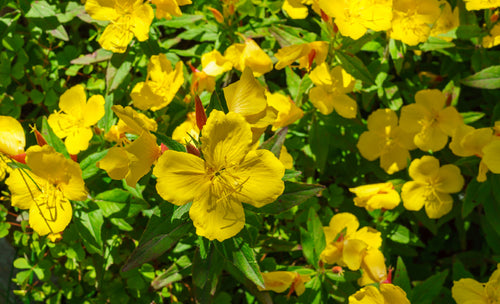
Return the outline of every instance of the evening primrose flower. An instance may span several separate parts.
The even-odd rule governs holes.
[[[157,178],[156,189],[162,198],[176,205],[184,205],[192,201],[189,213],[198,234],[211,240],[223,241],[236,235],[244,227],[245,217],[242,202],[249,204],[259,208],[276,200],[285,188],[282,179],[284,175],[284,168],[280,161],[268,150],[254,150],[252,143],[252,132],[250,126],[240,114],[230,112],[227,114],[213,109],[202,131],[201,142],[201,149],[204,159],[191,154],[169,150],[165,151],[154,168],[153,173]]]
[[[498,7],[500,6],[500,0],[464,0],[464,1],[466,5],[466,9],[470,11],[471,10],[475,10],[488,9]]]
[[[415,95],[415,103],[408,105],[402,107],[400,118],[400,126],[408,132],[415,133],[414,142],[417,147],[424,151],[438,151],[444,148],[448,140],[448,137],[453,135],[458,126],[463,123],[463,119],[454,106],[446,106],[446,95],[437,89],[419,90]]]
[[[66,158],[61,154],[55,151],[52,147],[46,145],[42,147],[38,146],[31,146],[26,152],[26,163],[31,171],[18,169],[12,171],[6,182],[11,193],[12,206],[22,209],[29,209],[29,224],[38,234],[42,235],[53,234],[62,232],[72,219],[72,208],[70,200],[74,200],[81,201],[87,199],[87,193],[82,176],[82,172],[79,165],[75,162]]]
[[[474,156],[480,157],[481,159],[478,172],[477,181],[483,182],[487,179],[486,175],[489,170],[496,174],[500,174],[500,139],[499,132],[491,128],[485,128],[475,129],[472,127],[464,124],[459,126],[455,132],[449,147],[455,155],[463,157]]]
[[[310,74],[310,78],[316,86],[310,90],[309,96],[312,103],[322,114],[327,115],[335,110],[339,115],[345,118],[355,118],[357,113],[357,105],[356,101],[349,97],[347,94],[353,91],[355,80],[352,76],[345,71],[341,66],[337,66],[330,70],[326,63],[322,63],[315,68]]]
[[[231,62],[234,68],[242,72],[247,67],[251,68],[255,77],[259,77],[264,74],[271,71],[273,68],[273,64],[270,57],[265,53],[252,38],[246,38],[244,44],[238,43],[234,44],[228,47],[224,53],[224,57]]]
[[[179,6],[182,6],[192,4],[191,0],[152,0],[151,3],[156,5],[156,18],[160,19],[162,18],[171,19],[173,15],[174,16],[179,17],[177,16],[182,16],[182,11],[181,11]]]
[[[393,10],[392,27],[388,32],[391,38],[401,41],[409,45],[414,46],[421,42],[425,42],[428,38],[430,34],[432,26],[440,16],[441,12],[440,5],[440,1],[436,0],[423,0],[419,1],[409,0],[393,0]]]
[[[302,68],[310,69],[312,65],[313,59],[318,65],[324,62],[328,53],[329,43],[324,41],[315,41],[310,43],[306,43],[288,46],[282,48],[274,55],[278,60],[275,66],[276,69],[279,70],[291,65],[298,60],[299,62],[299,68],[304,69]]]
[[[454,281],[452,289],[452,296],[457,304],[500,304],[500,264],[497,264],[497,269],[493,273],[487,283],[480,283],[473,279],[469,278],[460,279],[459,281]]]
[[[391,29],[392,11],[392,0],[319,0],[318,3],[320,8],[329,16],[335,18],[335,23],[342,35],[350,37],[355,40],[360,38],[366,33],[367,29],[371,29],[375,31],[383,31]]]
[[[186,144],[192,142],[193,139],[198,141],[200,131],[197,125],[196,118],[196,112],[189,112],[187,116],[186,120],[178,126],[175,129],[172,134],[172,139],[182,144]]]
[[[97,163],[97,166],[107,172],[110,178],[117,180],[125,179],[127,185],[134,187],[141,177],[145,175],[150,171],[151,167],[160,155],[160,149],[156,142],[156,137],[149,132],[149,126],[148,122],[143,120],[141,116],[135,111],[131,107],[113,106],[112,109],[119,118],[123,120],[126,125],[134,131],[133,133],[140,136],[131,143],[124,141],[120,142],[119,146],[111,147],[105,157]]]
[[[424,156],[411,162],[409,169],[409,174],[413,181],[406,182],[402,188],[401,196],[403,201],[404,207],[408,210],[418,211],[425,206],[425,210],[430,219],[435,219],[440,218],[451,211],[453,203],[453,199],[450,193],[456,193],[460,191],[464,184],[464,179],[460,172],[460,169],[456,165],[448,164],[440,167],[439,160],[432,156]]]
[[[105,140],[117,142],[119,145],[131,143],[126,137],[126,133],[132,134],[139,135],[137,131],[127,125],[123,119],[119,119],[117,124],[112,126],[108,132],[104,136]],[[134,112],[133,117],[137,121],[141,128],[136,128],[140,133],[144,129],[150,131],[157,131],[157,124],[155,120],[148,117],[142,113]]]
[[[355,206],[366,208],[369,212],[377,209],[384,209],[388,210],[393,209],[398,206],[401,200],[399,195],[390,181],[385,183],[371,184],[367,185],[359,186],[355,188],[351,188],[348,190],[357,195],[354,200]]]
[[[93,135],[91,126],[95,124],[103,117],[105,112],[104,107],[105,99],[100,95],[94,95],[87,100],[83,86],[76,85],[63,93],[60,98],[59,105],[60,111],[50,115],[48,118],[48,123],[56,135],[60,138],[65,138],[64,143],[69,154],[75,155],[82,151],[86,150]]]
[[[407,167],[407,161],[411,158],[409,151],[416,148],[410,135],[402,127],[398,126],[398,118],[395,112],[389,109],[378,109],[369,116],[367,120],[368,131],[363,132],[358,140],[357,147],[363,157],[371,161],[380,158],[380,165],[388,174],[392,174]]]
[[[358,285],[363,286],[376,283],[391,283],[391,278],[389,274],[388,276],[387,269],[385,263],[385,258],[380,250],[367,250],[362,262],[361,267],[362,273],[361,277],[357,281]]]
[[[500,24],[495,24],[491,30],[490,29],[489,35],[482,38],[482,46],[485,48],[491,48],[500,44]]]
[[[446,41],[451,41],[454,39],[451,37],[443,37],[439,35],[445,34],[459,26],[459,13],[458,6],[452,11],[451,5],[447,1],[441,2],[442,8],[441,14],[434,24],[431,30],[430,35],[432,37],[436,37]]]
[[[401,288],[395,285],[391,284],[380,284],[378,288],[372,285],[365,287],[349,297],[349,304],[366,304],[370,303],[385,304],[410,304],[406,294]]]
[[[356,217],[350,213],[339,213],[333,216],[328,227],[324,227],[326,246],[320,255],[321,260],[328,264],[337,264],[341,266],[346,266],[351,270],[356,270],[360,269],[362,262],[368,251],[373,250],[378,250],[382,243],[381,233],[370,227],[363,227],[358,231],[359,223]]]
[[[184,83],[183,69],[183,65],[182,61],[177,62],[173,71],[171,63],[167,58],[165,54],[151,56],[148,66],[148,73],[146,81],[137,83],[130,94],[134,104],[138,108],[142,110],[148,110],[156,111],[163,108],[171,103],[177,92]]]
[[[265,288],[257,287],[261,291],[266,290],[270,290],[279,293],[285,292],[290,287],[289,296],[293,291],[298,296],[302,295],[305,291],[305,287],[304,283],[310,281],[310,276],[306,275],[302,275],[296,272],[290,271],[273,271],[271,272],[261,273],[264,281]]]
[[[144,41],[148,39],[149,31],[150,26],[154,17],[154,13],[153,8],[142,0],[87,0],[85,4],[85,9],[90,16],[96,20],[111,21],[104,31],[98,41],[102,47],[115,53],[124,53],[128,45],[134,36],[140,41]]]
[[[303,117],[304,113],[301,108],[297,107],[295,103],[288,97],[282,94],[278,93],[271,93],[266,90],[266,96],[268,105],[277,111],[277,117],[273,124],[273,131],[279,129],[277,128],[285,127],[293,123],[299,119]]]
[[[282,145],[281,150],[279,155],[279,159],[282,163],[284,165],[285,169],[293,169],[293,158],[289,153],[285,145]]]

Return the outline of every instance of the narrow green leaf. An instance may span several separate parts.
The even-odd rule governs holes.
[[[222,243],[224,250],[223,250],[225,257],[251,281],[258,286],[264,288],[264,284],[263,280],[253,249],[249,247],[248,243],[243,242],[240,237],[234,237],[227,240]]]
[[[217,285],[219,281],[219,277],[222,272],[224,265],[224,259],[217,250],[214,250],[213,244],[209,249],[208,255],[204,259],[200,254],[198,249],[195,253],[192,270],[193,282],[195,295],[198,303],[212,303],[214,299]]]
[[[276,133],[270,138],[261,144],[259,148],[261,149],[265,149],[270,151],[278,158],[280,157],[280,153],[285,140],[288,129],[289,128],[285,127],[280,130]]]
[[[70,158],[70,157],[62,140],[58,137],[55,134],[48,123],[48,122],[45,116],[42,119],[42,128],[41,133],[44,138],[47,142],[47,144],[51,146],[58,152],[63,154],[66,158]]]
[[[186,152],[186,148],[183,145],[169,137],[165,135],[160,133],[152,132],[157,138],[158,140],[157,139],[158,144],[161,144],[162,143],[170,149],[170,150],[182,152]]]
[[[500,88],[500,66],[493,66],[484,69],[466,78],[461,80],[461,83],[465,85],[477,88],[488,89],[496,89]]]
[[[427,304],[434,303],[435,298],[438,296],[448,275],[449,270],[447,269],[444,271],[436,274],[430,277],[427,280],[414,287],[410,303],[414,304]]]
[[[99,161],[107,154],[108,150],[104,150],[106,151],[100,151],[89,155],[84,159],[80,162],[80,167],[82,171],[82,177],[84,180],[95,175],[100,169],[97,167],[96,163]]]
[[[398,256],[396,268],[393,279],[393,283],[398,286],[402,288],[406,293],[407,294],[407,298],[411,298],[412,292],[410,280],[406,267],[402,258]]]
[[[112,52],[101,48],[94,52],[89,54],[83,55],[75,59],[71,60],[71,64],[88,65],[96,63],[105,61],[111,59],[111,58],[113,54]]]
[[[356,79],[360,80],[364,83],[370,85],[375,85],[374,78],[363,62],[357,57],[353,55],[347,54],[340,52],[335,52],[335,56],[338,62],[339,62],[346,72],[353,76]]]

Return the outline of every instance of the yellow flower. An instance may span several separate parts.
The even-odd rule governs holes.
[[[117,53],[124,53],[128,45],[134,36],[140,41],[144,41],[148,39],[149,31],[150,26],[154,17],[154,13],[153,8],[142,0],[86,0],[85,9],[90,16],[95,20],[110,21],[110,23],[106,28],[98,41],[101,46],[105,49]]]
[[[182,123],[173,131],[172,135],[172,139],[173,139],[182,144],[186,144],[192,142],[192,138],[198,141],[200,131],[197,125],[196,118],[196,112],[191,112],[187,114],[187,120]]]
[[[202,71],[206,73],[207,75],[215,77],[220,75],[223,73],[228,71],[232,69],[232,63],[221,55],[217,50],[213,50],[213,51],[203,54],[201,59],[202,67]]]
[[[282,9],[287,13],[290,18],[295,19],[305,19],[308,15],[308,9],[306,5],[311,5],[311,8],[318,14],[320,14],[320,9],[318,5],[317,0],[285,0],[283,4]]]
[[[346,266],[352,270],[357,270],[360,268],[364,258],[368,251],[373,250],[378,250],[382,243],[381,233],[370,227],[364,227],[357,231],[359,223],[356,217],[350,213],[338,213],[331,218],[329,226],[324,228],[326,243],[326,247],[320,255],[321,260],[328,264],[338,264],[342,266]]]
[[[254,142],[256,142],[268,125],[272,124],[276,119],[276,113],[272,108],[268,106],[264,88],[260,84],[255,78],[250,68],[246,68],[243,72],[239,81],[237,81],[228,86],[223,89],[227,105],[229,111],[240,114],[251,124],[252,131],[254,135]]]
[[[157,164],[153,170],[153,174],[157,177],[156,189],[162,198],[176,205],[183,205],[193,201],[189,213],[198,234],[211,240],[215,239],[222,241],[235,235],[244,227],[245,217],[242,202],[252,205],[259,208],[276,200],[282,193],[285,185],[281,179],[284,174],[284,168],[280,161],[269,151],[252,149],[252,133],[249,125],[240,114],[232,113],[225,114],[213,109],[202,131],[201,142],[201,150],[205,160],[191,154],[169,150],[160,157]]]
[[[405,292],[399,287],[392,284],[380,284],[379,288],[372,286],[367,286],[363,288],[354,294],[349,297],[349,304],[403,304],[410,304]]]
[[[182,15],[182,11],[181,11],[179,6],[181,6],[188,5],[192,3],[191,0],[151,0],[152,4],[155,4],[157,9],[156,12],[156,18],[160,19],[162,18],[171,19],[173,15],[174,16],[178,16],[177,17]]]
[[[126,144],[131,142],[126,138],[125,134],[127,133],[139,135],[137,131],[127,125],[123,120],[124,119],[119,119],[118,123],[112,126],[108,132],[104,136],[106,140],[111,141],[117,142],[119,144]],[[142,113],[135,112],[133,115],[135,121],[136,119],[143,128],[135,128],[142,133],[142,129],[145,129],[149,131],[157,131],[157,125],[156,121],[148,117]]]
[[[363,286],[376,283],[391,283],[391,277],[387,273],[387,269],[385,265],[385,258],[380,250],[367,250],[361,265],[362,273],[361,277],[357,281],[358,285]]]
[[[473,127],[462,124],[457,129],[449,146],[453,153],[458,156],[465,157],[474,155],[481,158],[477,179],[479,182],[483,182],[487,179],[486,175],[489,170],[496,174],[500,174],[500,138],[496,132],[494,135],[494,129],[490,128],[486,128],[474,129]]]
[[[109,149],[105,157],[96,165],[107,172],[110,178],[117,180],[125,179],[129,186],[134,187],[140,178],[149,172],[152,165],[158,158],[160,154],[160,149],[156,142],[156,137],[149,132],[149,125],[147,121],[145,122],[139,114],[130,107],[113,106],[112,109],[119,118],[123,120],[126,125],[134,131],[133,133],[139,135],[137,139],[124,147],[120,146],[113,147]],[[119,143],[121,144],[126,143],[126,141]]]
[[[247,67],[251,68],[255,77],[258,77],[266,73],[271,71],[273,68],[273,64],[270,57],[261,49],[253,39],[247,38],[244,44],[237,43],[232,45],[228,47],[224,54],[224,57],[231,62],[234,68],[240,71],[242,71]]]
[[[419,1],[409,0],[393,0],[393,12],[392,27],[390,31],[388,32],[391,38],[401,41],[409,45],[416,45],[421,42],[425,42],[428,38],[430,34],[432,25],[436,22],[441,13],[440,4],[439,0],[423,0]]]
[[[325,61],[328,51],[329,43],[324,41],[313,41],[315,42],[293,45],[281,48],[274,56],[279,60],[274,67],[278,70],[282,69],[292,64],[298,60],[299,62],[299,68],[311,69],[312,61],[315,60],[317,65],[321,64]]]
[[[394,185],[390,182],[382,183],[366,185],[361,186],[354,188],[348,189],[355,194],[354,202],[356,206],[365,208],[369,211],[372,211],[376,209],[386,209],[388,210],[393,209],[398,206],[401,200],[399,194],[394,189]]]
[[[452,11],[451,7],[449,3],[444,0],[441,5],[443,5],[441,14],[431,29],[430,36],[439,38],[449,42],[454,39],[451,37],[441,37],[440,34],[445,34],[459,26],[459,13],[458,6]]]
[[[271,290],[278,293],[282,293],[291,287],[289,294],[295,291],[298,296],[302,295],[305,291],[305,287],[304,283],[309,281],[311,278],[307,275],[302,275],[296,272],[288,271],[275,271],[271,272],[262,273],[265,288],[258,287],[259,290]]]
[[[72,219],[72,207],[69,200],[76,200],[81,201],[87,199],[87,193],[82,177],[82,173],[79,165],[70,159],[66,159],[63,155],[55,151],[52,147],[46,145],[42,147],[38,146],[33,146],[28,149],[26,153],[26,163],[31,171],[23,170],[14,170],[6,181],[11,193],[12,206],[22,209],[29,209],[29,224],[38,234],[43,235],[62,232]]]
[[[487,283],[480,283],[473,279],[467,278],[454,281],[452,289],[452,296],[457,304],[500,304],[500,264],[497,264],[497,269],[493,273]]]
[[[371,29],[375,31],[383,31],[391,29],[392,9],[392,0],[319,0],[318,3],[320,8],[329,16],[335,18],[335,23],[342,35],[351,37],[353,39],[359,39],[366,33],[367,29]]]
[[[439,90],[434,89],[430,90],[422,90],[417,92],[415,96],[415,104],[404,106],[401,111],[400,122],[400,126],[408,132],[413,133],[417,133],[414,138],[414,142],[417,147],[424,151],[438,151],[444,148],[448,140],[448,137],[453,135],[454,131],[463,123],[462,117],[453,106],[446,107],[446,95]]]
[[[488,36],[483,37],[482,42],[482,46],[485,48],[491,48],[500,44],[500,24],[495,24],[491,30],[490,31]]]
[[[59,103],[60,111],[50,115],[48,119],[48,123],[56,135],[60,138],[65,138],[64,143],[69,154],[75,155],[82,151],[87,149],[93,134],[91,126],[95,124],[103,117],[105,112],[104,107],[105,102],[103,96],[99,95],[94,95],[87,100],[83,86],[77,84],[61,95]]]
[[[151,56],[148,66],[148,75],[146,81],[137,83],[133,89],[131,95],[134,105],[141,110],[148,110],[156,111],[170,104],[177,92],[184,82],[183,69],[183,64],[181,61],[177,62],[174,71],[172,68],[171,63],[164,54]]]
[[[467,10],[475,10],[488,9],[498,7],[500,6],[500,0],[464,0],[466,7]]]
[[[299,119],[303,117],[304,113],[301,108],[297,107],[295,103],[288,97],[279,93],[275,93],[271,94],[270,92],[266,91],[267,102],[270,107],[274,108],[277,112],[277,117],[273,124],[273,131],[279,129],[277,128],[285,127],[293,123]]]
[[[7,155],[16,155],[24,152],[25,142],[25,135],[24,130],[22,126],[17,120],[12,117],[8,116],[0,116],[0,153],[3,153]]]
[[[389,109],[378,109],[369,116],[367,122],[368,131],[362,133],[358,140],[357,147],[363,157],[371,161],[380,158],[380,165],[388,174],[392,174],[405,168],[410,157],[409,151],[415,148],[412,138],[405,130],[398,125],[398,118],[395,112]]]
[[[326,62],[319,65],[311,72],[310,77],[312,81],[316,86],[310,90],[309,96],[312,103],[322,114],[326,115],[331,113],[334,108],[340,116],[347,118],[355,118],[357,113],[357,106],[356,101],[346,95],[353,90],[355,79],[339,66],[337,66],[330,70]]]
[[[281,161],[285,168],[286,169],[293,169],[293,158],[289,153],[287,150],[285,145],[282,145],[282,148],[281,148],[279,160]]]
[[[413,181],[406,182],[402,188],[401,196],[403,201],[404,207],[408,210],[419,211],[425,204],[425,210],[430,219],[437,219],[450,212],[452,208],[453,198],[449,193],[456,193],[460,191],[465,183],[458,167],[451,164],[445,165],[440,167],[439,160],[432,156],[424,156],[411,162],[409,169],[409,174]]]

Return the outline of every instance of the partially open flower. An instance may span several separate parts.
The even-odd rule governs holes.
[[[298,296],[302,295],[305,291],[305,287],[304,283],[310,281],[310,276],[306,275],[302,275],[296,272],[288,271],[273,271],[271,272],[262,273],[265,288],[259,288],[259,290],[270,290],[279,293],[285,292],[290,287],[289,295],[294,291]]]
[[[232,63],[234,68],[242,72],[247,67],[251,68],[255,77],[258,77],[266,73],[270,72],[273,68],[273,64],[270,57],[261,49],[253,39],[247,38],[244,44],[237,43],[230,46],[224,53],[224,57]]]
[[[399,194],[394,189],[394,185],[391,182],[383,183],[365,185],[354,188],[348,189],[355,194],[354,202],[356,206],[366,208],[369,212],[377,209],[393,209],[398,206],[401,200]]]

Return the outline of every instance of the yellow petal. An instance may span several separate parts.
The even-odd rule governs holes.
[[[347,267],[351,270],[357,270],[360,268],[362,260],[368,246],[365,242],[357,239],[349,239],[344,241],[343,260]]]
[[[293,45],[284,47],[279,50],[275,55],[278,60],[275,66],[276,70],[280,70],[287,66],[291,65],[293,63],[299,58],[308,54],[310,50],[309,44],[299,44],[297,45]],[[286,4],[286,0],[285,2],[284,6]]]
[[[115,53],[123,53],[127,50],[128,45],[134,36],[133,32],[123,23],[127,22],[121,19],[124,17],[120,17],[116,23],[109,24],[105,29],[98,41],[102,48],[111,51]]]
[[[406,168],[408,161],[410,157],[408,150],[398,145],[391,145],[385,148],[380,157],[380,165],[388,174],[392,174],[405,168]]]
[[[342,258],[342,251],[343,247],[338,245],[337,243],[332,243],[327,239],[327,244],[325,248],[321,253],[320,258],[324,263],[329,264],[336,264],[340,262]],[[331,233],[330,234],[331,229],[328,227],[324,227],[325,236],[331,236],[332,240],[335,236]]]
[[[93,19],[105,21],[106,20],[116,20],[119,16],[115,8],[116,2],[118,0],[87,0],[85,3],[85,10]]]
[[[385,145],[385,138],[377,133],[372,131],[366,131],[361,134],[358,140],[357,147],[362,156],[368,160],[371,161],[375,160],[380,157],[381,154]]]
[[[396,127],[398,123],[398,118],[395,112],[389,109],[378,109],[370,114],[367,120],[367,124],[368,130],[372,131],[376,131],[381,133],[385,133],[387,127]]]
[[[70,222],[72,217],[72,207],[69,201],[63,197],[57,195],[53,197],[42,200],[43,195],[37,197],[41,200],[37,199],[38,207],[31,207],[29,211],[29,221],[30,227],[40,235],[45,235],[51,233],[58,233],[63,231]]]
[[[240,80],[228,86],[223,89],[229,112],[234,112],[246,116],[254,115],[265,110],[267,103],[263,88],[254,77],[251,69],[247,68],[242,73]]]
[[[285,271],[275,271],[271,272],[262,273],[265,288],[263,289],[259,287],[259,290],[271,290],[278,293],[281,293],[287,290],[291,286],[298,274],[293,272]]]
[[[418,104],[422,106],[429,111],[433,112],[437,112],[444,108],[446,103],[446,95],[439,90],[435,89],[427,89],[418,91],[415,95],[415,100],[416,104]]]
[[[450,106],[445,108],[439,112],[439,117],[437,118],[439,127],[447,136],[452,136],[456,130],[459,126],[459,125],[463,124],[463,120],[461,116],[455,107]]]
[[[385,264],[385,259],[381,251],[377,249],[367,250],[362,262],[361,269],[363,270],[362,277],[358,281],[358,285],[363,286],[369,284],[382,282],[387,279],[387,270]]]
[[[245,48],[243,53],[244,67],[250,67],[252,70],[255,77],[259,77],[264,74],[271,71],[273,68],[273,63],[271,59],[257,44],[253,39],[246,39],[245,44]]]
[[[483,158],[482,160],[489,170],[496,174],[500,174],[500,140],[498,139],[494,139],[496,140],[493,140],[483,148]]]
[[[455,193],[460,191],[463,187],[464,183],[464,179],[460,172],[460,170],[457,166],[450,164],[439,167],[439,171],[437,176],[437,180],[435,184],[435,190],[446,193]]]
[[[330,221],[329,225],[330,229],[325,235],[327,243],[334,240],[342,230],[346,229],[346,234],[344,237],[351,234],[355,233],[359,226],[359,222],[355,215],[348,213],[339,213],[334,215]]]
[[[203,72],[210,76],[217,76],[232,69],[232,63],[221,55],[217,50],[213,50],[212,52],[206,53],[202,55],[201,61],[203,68]]]
[[[432,156],[423,156],[422,158],[413,160],[409,168],[409,175],[416,181],[425,181],[430,178],[434,179],[437,175],[439,171],[439,160]]]
[[[234,173],[242,187],[236,193],[236,197],[239,201],[250,204],[258,208],[275,201],[283,192],[284,188],[284,183],[282,179],[285,169],[282,163],[268,150],[259,150],[255,151],[250,151],[245,157],[239,166],[238,171]]]
[[[401,195],[403,202],[404,206],[407,210],[418,211],[423,207],[425,202],[425,198],[427,194],[425,184],[413,181],[409,181],[404,184],[402,188]]]
[[[313,83],[318,86],[323,85],[329,86],[333,85],[333,81],[327,64],[323,63],[319,65],[310,73],[310,78]]]
[[[224,58],[225,58],[231,62],[234,68],[242,72],[245,67],[245,63],[243,57],[243,53],[245,48],[245,44],[236,43],[228,47],[224,53]]]
[[[375,229],[370,227],[364,227],[362,228],[351,235],[350,234],[350,239],[357,239],[362,241],[368,245],[370,249],[377,249],[381,247],[382,243],[381,233]]]
[[[119,105],[112,106],[113,111],[127,127],[132,130],[127,130],[127,132],[132,133],[139,135],[146,131],[156,131],[157,127],[157,123],[152,119],[149,118],[143,114],[136,111],[131,107],[127,106],[125,108]]]
[[[238,164],[250,150],[252,142],[252,132],[249,125],[242,116],[236,113],[230,112],[227,115],[217,110],[213,110],[207,120],[207,122],[203,129],[201,138],[202,146],[201,148],[207,162],[212,167],[217,167],[223,164]]]
[[[401,112],[399,124],[404,130],[410,133],[414,133],[418,132],[422,129],[422,125],[419,123],[422,121],[428,116],[430,116],[429,112],[423,105],[417,104],[411,104],[402,107]]]
[[[25,137],[24,130],[22,126],[17,120],[12,117],[8,116],[0,116],[0,152],[9,155],[16,155],[21,153],[24,151],[25,143]]]
[[[387,304],[410,304],[410,302],[407,297],[405,292],[398,286],[396,286],[392,284],[381,284],[380,287],[380,293],[384,296],[385,302]]]
[[[125,148],[121,147],[111,147],[108,151],[105,157],[96,164],[101,169],[105,170],[110,178],[117,180],[120,180],[125,178],[129,170],[129,157]]]
[[[198,194],[195,198],[189,212],[191,218],[196,229],[196,233],[201,236],[205,237],[210,240],[216,239],[221,242],[239,233],[244,226],[245,220],[245,214],[241,203],[229,197],[218,197],[216,189],[215,191],[209,182],[199,186]]]
[[[485,289],[486,293],[490,299],[500,299],[500,264],[497,264],[497,270],[494,271],[489,280],[486,284]]]
[[[131,26],[130,31],[132,31],[136,38],[140,41],[144,41],[148,39],[150,26],[154,17],[154,12],[152,7],[149,4],[145,3],[134,9],[131,19]]]
[[[448,194],[440,192],[436,192],[432,195],[427,197],[425,201],[425,209],[427,214],[429,218],[433,219],[437,219],[445,215],[451,211],[453,203],[453,198]]]
[[[357,114],[357,105],[356,101],[344,94],[340,94],[342,95],[336,95],[333,99],[333,105],[337,113],[341,116],[348,119],[353,118],[355,118]]]
[[[285,168],[286,169],[293,169],[293,158],[289,153],[286,148],[284,144],[281,149],[280,154],[279,160],[281,161]]]
[[[85,112],[86,96],[83,86],[79,85],[76,85],[71,88],[67,90],[61,95],[59,105],[60,109],[66,113],[74,117],[83,117]]]
[[[460,146],[468,153],[478,156],[483,156],[483,148],[494,138],[493,132],[491,128],[480,128],[472,131],[465,134],[460,142]]]
[[[484,285],[480,283],[475,280],[468,278],[458,280],[454,282],[452,289],[452,296],[455,301],[459,304],[464,304],[473,303],[477,304],[482,303],[490,303],[486,296]]]
[[[354,294],[349,297],[349,304],[382,304],[386,303],[384,298],[377,288],[373,286],[366,286]]]
[[[156,188],[160,196],[167,201],[177,205],[182,205],[192,201],[200,190],[202,185],[211,182],[205,178],[205,166],[204,161],[200,158],[191,154],[169,150],[163,153],[153,170],[153,174],[157,177],[157,183]]]
[[[104,116],[105,112],[104,106],[105,102],[105,101],[102,95],[93,95],[93,96],[89,98],[84,108],[84,126],[91,126],[95,124]]]
[[[451,141],[449,145],[449,147],[454,154],[458,156],[465,157],[470,156],[475,154],[474,151],[468,149],[462,145],[462,141],[465,136],[469,133],[475,130],[473,127],[464,124],[460,124],[457,128],[454,133]]]
[[[23,209],[29,209],[33,204],[34,200],[37,196],[41,194],[40,188],[36,185],[41,185],[44,181],[43,179],[37,176],[33,173],[27,170],[16,169],[11,172],[9,177],[7,178],[5,182],[8,187],[11,194],[11,205],[18,208]]]
[[[304,5],[303,5],[301,0],[285,0],[283,4],[282,9],[293,19],[303,19],[307,17],[308,15],[308,8]]]
[[[74,128],[72,132],[66,137],[65,141],[65,145],[67,150],[69,154],[75,155],[79,153],[80,151],[84,151],[88,148],[89,142],[93,136],[91,129],[87,127],[82,128]]]
[[[319,86],[311,89],[309,93],[309,97],[312,103],[323,115],[327,115],[333,112],[334,107],[333,98],[335,98],[333,94],[331,94],[326,86]]]

